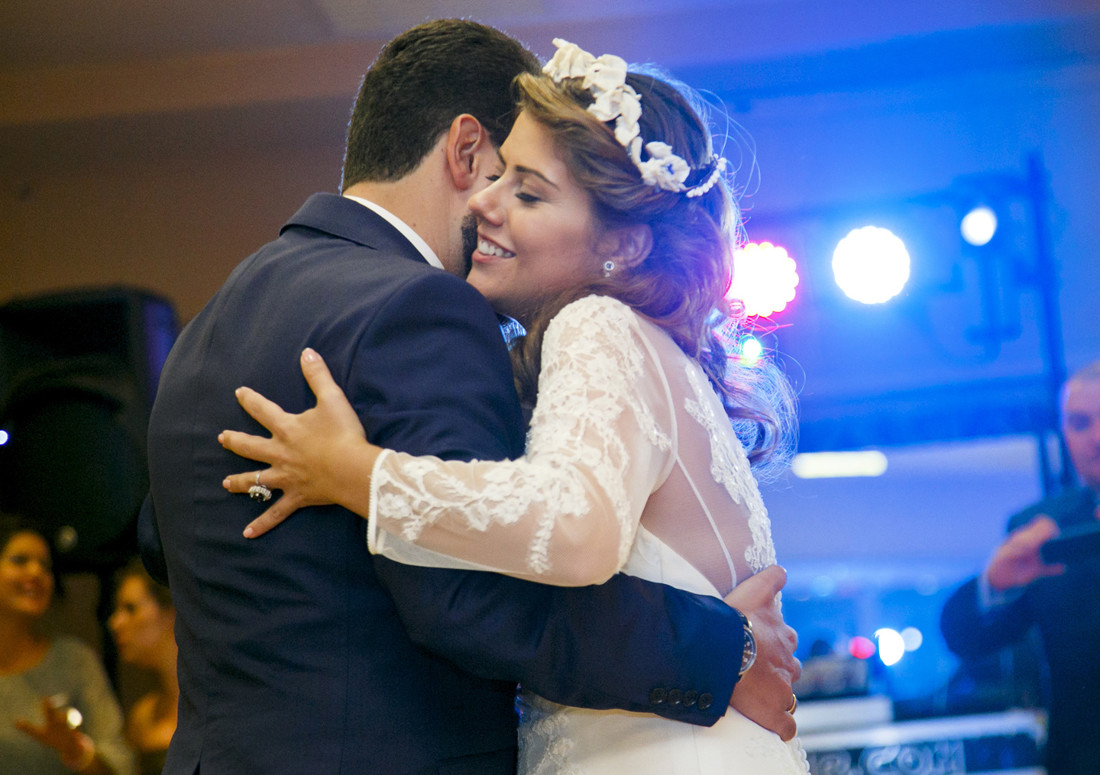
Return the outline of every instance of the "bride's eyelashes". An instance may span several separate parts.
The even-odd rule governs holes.
[[[543,201],[541,197],[532,193],[521,190],[515,193],[516,198],[527,204],[534,204]],[[503,176],[503,172],[498,172],[486,176],[486,180],[491,183],[497,183]]]

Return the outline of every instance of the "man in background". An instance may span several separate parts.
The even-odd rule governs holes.
[[[965,583],[946,601],[940,624],[948,647],[962,658],[985,656],[1022,639],[1033,626],[1038,626],[1050,675],[1049,733],[1046,754],[1049,775],[1093,775],[1100,771],[1100,607],[1100,552],[1058,564],[1044,563],[1041,547],[1064,531],[1094,526],[1100,531],[1100,360],[1074,373],[1063,386],[1061,408],[1062,430],[1070,458],[1083,484],[1046,499],[1013,516],[1008,523],[1008,537],[996,550],[981,575]]]

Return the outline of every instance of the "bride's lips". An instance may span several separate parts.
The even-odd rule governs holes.
[[[478,234],[477,247],[472,257],[473,261],[480,263],[487,263],[495,260],[515,258],[515,254],[505,249],[497,243]]]

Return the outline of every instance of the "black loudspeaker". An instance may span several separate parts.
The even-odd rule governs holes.
[[[148,487],[146,436],[149,415],[161,368],[179,330],[174,310],[167,300],[140,290],[119,287],[17,299],[0,307],[0,440],[0,509],[30,518],[54,542],[64,571],[101,570],[122,563],[136,552],[135,520]]]

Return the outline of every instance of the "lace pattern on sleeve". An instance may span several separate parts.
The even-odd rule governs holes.
[[[591,296],[567,307],[573,314],[558,316],[548,329],[545,341],[539,397],[527,443],[527,456],[564,467],[578,450],[581,464],[589,469],[606,490],[620,528],[619,564],[626,562],[640,512],[632,514],[628,488],[631,440],[635,434],[625,433],[624,420],[634,422],[650,445],[666,453],[671,447],[671,438],[660,429],[648,404],[641,400],[638,388],[645,358],[635,316],[627,307],[606,297]],[[570,439],[585,439],[590,441],[577,449]]]
[[[375,507],[379,529],[425,548],[515,575],[534,575],[552,583],[555,562],[594,534],[606,538],[612,529],[618,568],[626,562],[644,503],[654,483],[650,481],[672,444],[669,435],[659,427],[642,384],[646,358],[635,314],[619,302],[604,297],[587,297],[567,306],[549,325],[543,344],[543,366],[538,403],[533,416],[524,458],[514,461],[461,463],[395,453],[380,460],[375,470]],[[471,538],[469,531],[486,534]]]

